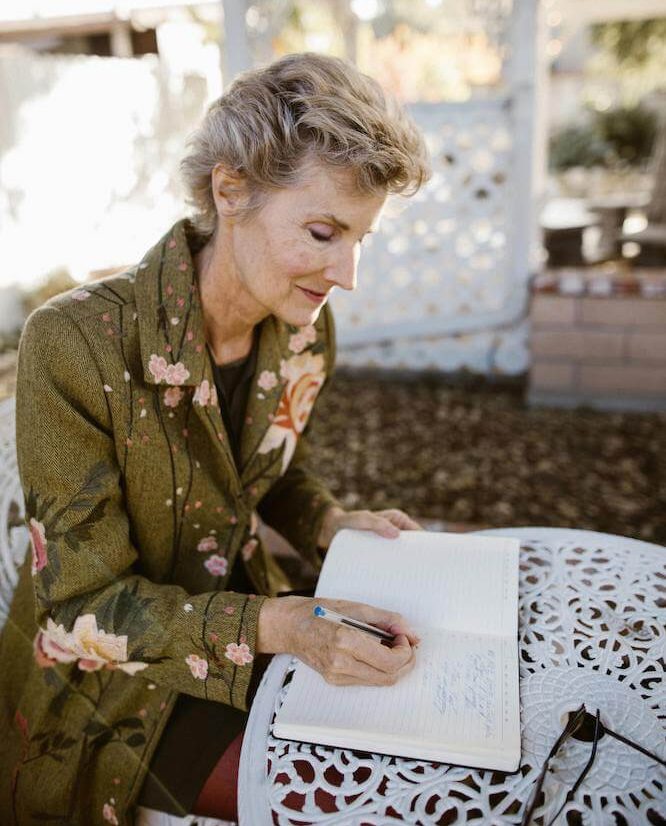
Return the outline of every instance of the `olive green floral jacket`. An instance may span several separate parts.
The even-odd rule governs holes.
[[[327,308],[314,327],[291,328],[271,316],[261,324],[257,369],[249,397],[238,470],[234,462],[218,405],[188,238],[192,227],[185,221],[177,223],[136,268],[56,298],[30,316],[21,342],[17,394],[17,448],[32,549],[22,568],[10,615],[0,639],[0,823],[133,824],[133,809],[154,751],[179,692],[244,709],[253,666],[258,615],[264,597],[224,591],[238,554],[260,596],[273,594],[286,581],[255,535],[257,511],[311,561],[316,561],[316,539],[325,510],[333,499],[307,468],[306,450],[302,435],[316,397],[332,367],[334,348],[332,319]]]

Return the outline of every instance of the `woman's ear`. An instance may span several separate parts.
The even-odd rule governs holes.
[[[249,199],[249,192],[246,178],[241,174],[226,167],[221,164],[217,164],[212,171],[212,190],[217,212],[219,217],[233,217],[246,205]]]

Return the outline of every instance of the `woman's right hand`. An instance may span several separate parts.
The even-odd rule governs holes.
[[[419,640],[399,614],[356,602],[291,596],[265,600],[260,612],[256,647],[257,653],[291,653],[321,674],[328,682],[337,685],[392,685],[413,668],[415,660],[415,648]],[[396,636],[390,648],[363,631],[315,617],[312,610],[317,603],[345,615],[378,627]]]

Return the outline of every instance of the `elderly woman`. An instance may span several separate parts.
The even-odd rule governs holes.
[[[308,468],[305,431],[314,404],[334,365],[334,329],[327,300],[334,287],[353,290],[362,239],[375,228],[388,193],[415,191],[428,175],[423,143],[412,123],[371,80],[337,59],[300,54],[244,75],[210,108],[181,167],[196,215],[174,225],[134,268],[54,299],[29,318],[21,344],[17,396],[17,446],[32,545],[0,644],[1,745],[0,814],[2,823],[132,824],[136,803],[176,814],[234,815],[236,766],[242,729],[263,654],[291,652],[337,684],[390,685],[412,667],[414,638],[404,619],[372,605],[331,601],[332,607],[397,634],[393,647],[382,646],[366,635],[314,619],[310,597],[276,595],[290,587],[259,539],[257,514],[313,563],[342,526],[369,529],[389,537],[416,526],[402,511],[345,512]]]

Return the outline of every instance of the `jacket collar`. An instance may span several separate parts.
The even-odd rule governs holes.
[[[207,360],[202,309],[194,264],[188,241],[195,238],[194,228],[186,218],[177,222],[155,246],[150,249],[138,266],[136,278],[136,297],[141,353],[145,382],[152,384],[195,386],[203,380]]]
[[[235,467],[216,397],[213,370],[206,343],[200,294],[191,250],[198,243],[196,233],[190,221],[185,219],[176,223],[154,247],[147,252],[137,269],[136,282],[137,321],[139,326],[140,346],[145,381],[150,384],[177,385],[194,387],[193,406],[206,425],[212,439],[226,456],[227,462]],[[257,475],[257,465],[272,472],[279,456],[272,454],[270,432],[276,430],[277,441],[292,438],[290,429],[273,427],[288,382],[283,373],[294,372],[294,366],[303,371],[323,348],[320,329],[307,328],[308,333],[285,324],[272,315],[262,321],[259,337],[256,372],[250,387],[241,444],[241,464],[236,480],[250,486]]]

